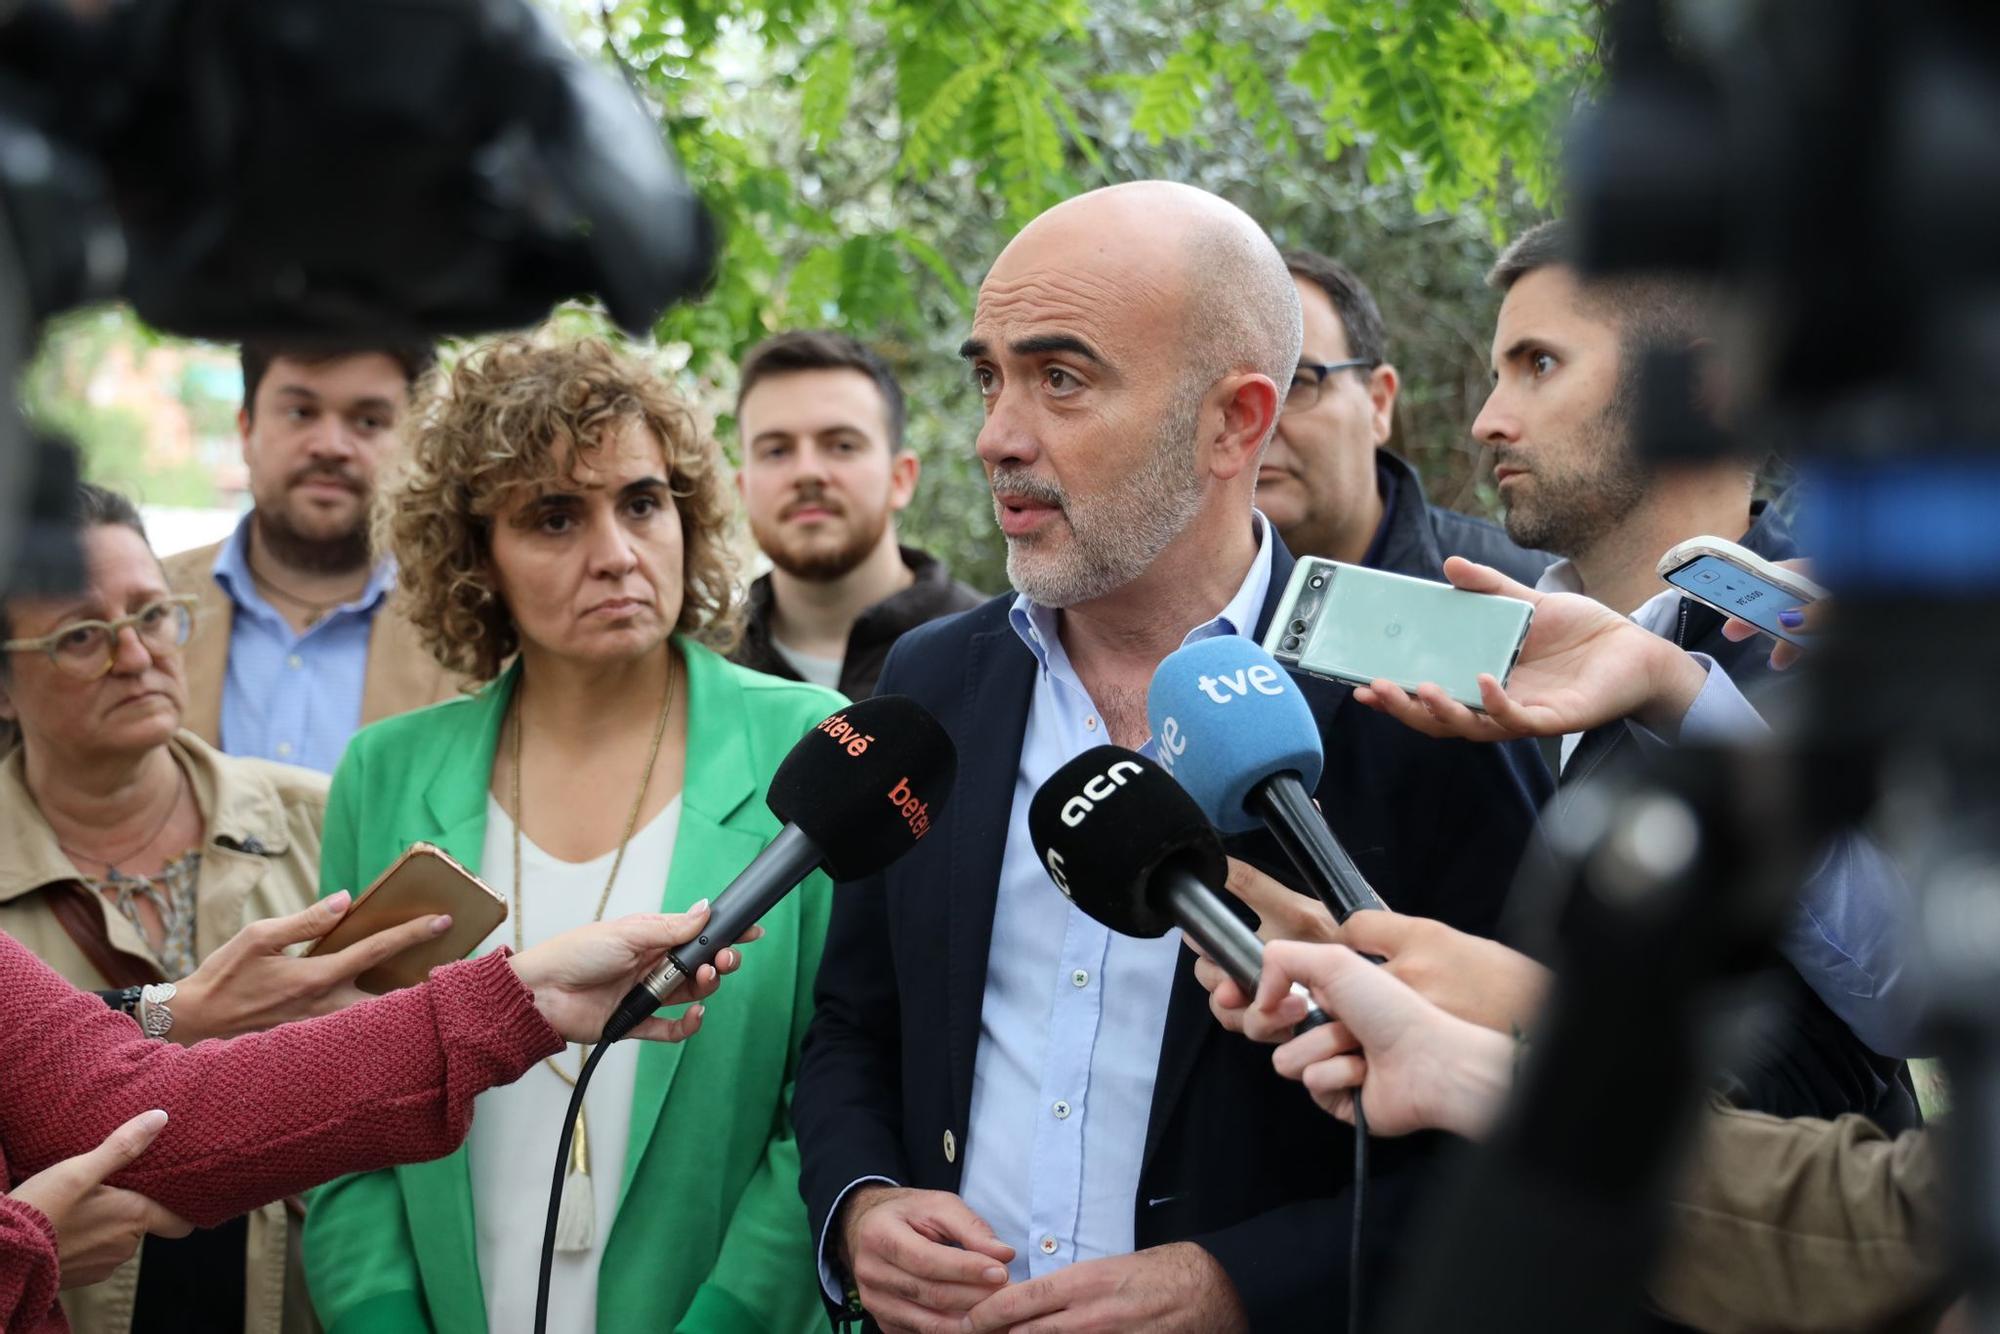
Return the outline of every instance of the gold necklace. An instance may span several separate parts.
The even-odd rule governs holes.
[[[573,1253],[590,1250],[594,1244],[595,1204],[590,1175],[586,1109],[579,1106],[559,1210],[556,1250]],[[677,675],[672,643],[667,644],[667,683],[644,770],[608,876],[591,921],[601,921],[648,790],[673,702]],[[513,822],[513,931],[516,954],[524,951],[523,915],[521,756],[524,725],[518,680],[513,701],[510,788]],[[567,1085],[574,1090],[578,1078],[563,1070],[552,1055],[544,1063]],[[579,1043],[579,1072],[589,1056],[589,1048]]]

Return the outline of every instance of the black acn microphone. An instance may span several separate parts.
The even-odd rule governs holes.
[[[824,866],[835,879],[848,880],[872,874],[899,858],[923,837],[941,812],[955,781],[956,749],[947,732],[925,708],[905,696],[879,696],[856,703],[816,725],[789,752],[768,786],[767,805],[785,824],[774,840],[714,899],[703,934],[670,954],[630,992],[606,1026],[600,1043],[613,1043],[660,1007],[661,1001],[744,932],[815,869]]]
[[[1161,768],[1133,751],[1105,744],[1086,752],[1064,765],[1041,786],[1029,805],[1029,831],[1038,855],[1054,883],[1084,914],[1128,937],[1157,938],[1178,926],[1251,997],[1258,991],[1264,948],[1250,927],[1227,906],[1216,889],[1227,877],[1226,857],[1219,836],[1187,792]],[[1296,1029],[1301,1032],[1330,1021],[1308,996],[1308,1014]]]
[[[1164,764],[1218,829],[1231,835],[1266,826],[1310,887],[1340,923],[1353,911],[1387,907],[1329,828],[1310,796],[1324,767],[1318,727],[1298,687],[1276,660],[1251,640],[1236,636],[1218,636],[1184,647],[1161,661],[1148,691],[1149,720]]]

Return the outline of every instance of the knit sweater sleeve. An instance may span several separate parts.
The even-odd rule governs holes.
[[[0,935],[0,1146],[12,1182],[93,1148],[126,1119],[150,1108],[165,1108],[171,1118],[156,1142],[112,1183],[144,1194],[204,1227],[340,1175],[440,1157],[464,1139],[477,1093],[512,1080],[562,1045],[501,953],[435,970],[428,983],[367,1001],[333,1015],[186,1049],[145,1039],[130,1020],[70,986],[11,938]]]
[[[45,1321],[56,1300],[60,1276],[57,1240],[51,1223],[40,1211],[25,1203],[0,1194],[0,1330],[35,1330]]]

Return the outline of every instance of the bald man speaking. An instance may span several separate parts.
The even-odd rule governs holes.
[[[1144,181],[1091,192],[1050,209],[1014,238],[984,280],[963,355],[985,406],[976,449],[992,490],[1015,593],[906,635],[891,653],[877,689],[916,697],[946,725],[960,749],[958,791],[931,833],[888,872],[839,891],[794,1095],[803,1187],[833,1314],[868,1317],[887,1330],[1289,1330],[1325,1326],[1343,1307],[1351,1143],[1251,1044],[1216,1028],[1180,940],[1118,937],[1077,910],[1050,884],[1028,838],[1027,807],[1040,784],[1071,757],[1103,742],[1148,749],[1147,689],[1159,661],[1182,645],[1222,633],[1262,636],[1294,561],[1251,502],[1258,465],[1301,351],[1300,301],[1282,258],[1258,225],[1229,203],[1188,186]],[[1534,750],[1426,739],[1348,701],[1346,689],[1301,677],[1327,752],[1319,795],[1332,827],[1389,904],[1489,934],[1549,781]],[[1381,1236],[1391,1236],[1399,1179],[1413,1179],[1427,1146],[1396,1144],[1378,1154]],[[1263,834],[1230,840],[1231,854],[1276,870],[1283,854]]]

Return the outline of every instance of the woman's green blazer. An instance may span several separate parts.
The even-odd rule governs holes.
[[[798,1050],[811,1015],[813,983],[828,921],[831,885],[817,872],[761,920],[767,935],[744,950],[743,964],[708,1005],[702,1030],[685,1044],[646,1044],[640,1055],[628,1155],[617,1183],[619,1210],[604,1246],[598,1293],[599,1331],[756,1331],[780,1334],[826,1328],[813,1249],[798,1186],[799,1159],[789,1115]],[[464,1148],[440,1161],[343,1178],[314,1192],[304,1232],[305,1264],[314,1304],[330,1334],[418,1331],[483,1334],[488,1324],[477,1265],[472,1187]],[[326,814],[320,891],[361,891],[415,840],[434,842],[471,869],[480,867],[495,743],[519,669],[515,667],[477,694],[375,723],[355,735],[336,773]],[[721,891],[779,830],[763,799],[771,775],[797,739],[844,701],[834,692],[750,672],[685,639],[676,638],[687,664],[687,748],[681,816],[661,906],[675,911]],[[550,1173],[559,1129],[550,1125]],[[539,1197],[523,1215],[542,1217]]]

